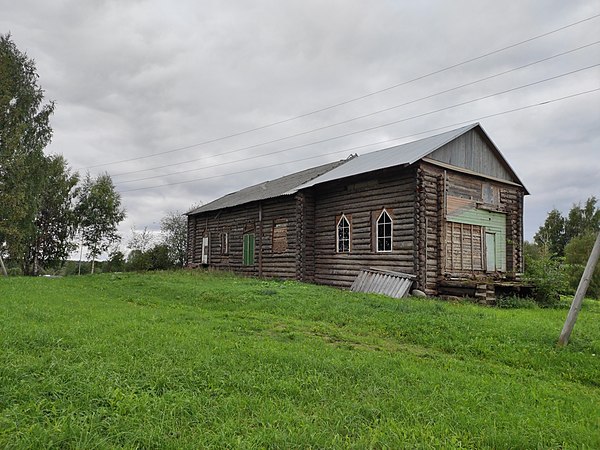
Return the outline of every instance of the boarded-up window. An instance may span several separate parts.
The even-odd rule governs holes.
[[[287,236],[288,224],[286,219],[279,219],[275,221],[273,226],[272,241],[272,249],[273,253],[283,253],[287,251],[288,247]]]
[[[465,224],[453,222],[447,222],[446,233],[446,266],[447,270],[465,270],[480,271],[484,270],[484,250],[483,237],[484,239],[483,227],[477,225]]]
[[[484,203],[490,204],[499,205],[499,189],[495,186],[488,183],[482,183],[482,199]]]
[[[249,266],[254,265],[255,245],[255,237],[254,233],[248,233],[243,235],[243,265]]]

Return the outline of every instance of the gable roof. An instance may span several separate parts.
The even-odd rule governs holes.
[[[475,123],[466,126],[411,142],[323,165],[252,186],[229,194],[214,201],[188,212],[187,215],[191,215],[206,212],[285,195],[291,195],[303,189],[324,183],[387,168],[399,166],[408,166],[426,157],[447,144],[472,130],[477,129],[488,143],[489,148],[493,155],[504,168],[507,174],[528,193],[523,184],[479,123]]]
[[[211,211],[257,201],[291,194],[296,192],[295,188],[325,173],[346,162],[348,160],[341,160],[294,173],[277,179],[260,183],[226,195],[211,202],[205,205],[201,206],[186,213],[188,215]]]
[[[426,157],[450,142],[472,130],[476,129],[482,133],[490,144],[490,149],[516,183],[524,186],[514,171],[482,128],[478,122],[470,125],[415,141],[361,155],[298,187],[288,193],[292,193],[319,184],[373,171],[398,166],[408,166]]]

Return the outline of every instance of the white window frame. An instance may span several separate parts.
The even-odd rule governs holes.
[[[393,222],[392,216],[388,213],[386,209],[384,208],[379,215],[375,223],[376,231],[376,239],[375,237],[376,245],[376,249],[377,253],[391,253],[393,250]],[[380,241],[379,230],[380,220],[383,218],[384,214],[389,218],[390,232],[389,238],[390,240],[390,250],[380,249]],[[383,236],[380,238],[384,239],[388,236]]]
[[[221,239],[221,255],[228,255],[229,253],[229,239],[228,232],[222,232],[220,237]]]
[[[209,243],[209,238],[208,234],[204,234],[202,238],[201,255],[201,263],[206,266],[209,262],[209,254],[210,250]]]
[[[352,230],[350,221],[346,215],[342,213],[342,215],[337,222],[336,227],[336,253],[351,253]],[[342,223],[343,220],[347,224],[348,234],[348,245],[347,250],[340,249],[340,243],[343,241],[340,241],[340,226]]]

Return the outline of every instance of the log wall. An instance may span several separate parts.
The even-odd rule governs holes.
[[[230,270],[241,274],[279,278],[296,278],[296,248],[298,240],[296,213],[296,200],[292,195],[277,198],[226,209],[204,213],[188,217],[188,265],[193,266],[201,265],[201,248],[202,238],[208,235],[210,251],[208,265],[223,270]],[[254,264],[247,266],[243,264],[243,234],[252,232],[255,234],[255,253]],[[228,233],[228,252],[223,251],[221,233]],[[275,247],[272,245],[275,234]]]
[[[440,283],[458,277],[472,278],[479,275],[504,277],[523,272],[523,201],[524,191],[522,187],[464,173],[421,160],[411,167],[387,169],[319,185],[296,194],[188,217],[188,265],[201,266],[202,238],[209,236],[209,266],[248,275],[292,279],[344,287],[350,286],[362,268],[371,267],[416,275],[416,286],[431,295],[438,294]],[[466,224],[471,237],[467,247],[456,248],[456,242],[465,238],[465,228],[448,225],[462,208],[473,208],[506,216],[506,273],[489,274],[484,271],[482,258],[472,253],[482,253],[482,242],[472,238],[478,224]],[[384,207],[394,222],[392,252],[377,252],[376,221]],[[351,234],[350,253],[338,253],[336,247],[337,222],[344,213],[350,222]],[[249,232],[255,233],[255,256],[253,265],[243,265],[243,235]],[[228,233],[228,250],[223,249],[222,233]],[[458,257],[461,265],[453,264]]]
[[[523,187],[455,171],[421,161],[417,170],[417,198],[416,205],[417,227],[416,246],[418,255],[416,272],[422,282],[423,288],[429,293],[435,293],[440,282],[450,278],[471,277],[482,275],[494,277],[511,277],[522,272],[523,268],[522,244],[523,240],[523,201],[524,191]],[[465,214],[464,208],[472,208],[479,211],[488,211],[494,216],[501,214],[505,216],[506,226],[506,243],[502,253],[506,252],[506,269],[501,273],[487,273],[474,255],[467,255],[474,258],[473,263],[464,264],[465,270],[458,270],[450,264],[457,227],[448,222],[457,214]],[[448,238],[453,235],[454,240]],[[426,261],[426,268],[422,267]],[[477,249],[477,245],[471,247]]]
[[[414,236],[415,222],[414,207],[415,191],[414,170],[391,169],[364,176],[353,177],[347,180],[328,183],[314,188],[314,282],[349,288],[362,267],[371,267],[409,273],[414,273]],[[393,220],[392,252],[377,252],[375,237],[375,223],[384,207]],[[336,247],[336,229],[337,219],[344,213],[351,223],[351,241],[349,253],[338,253]]]

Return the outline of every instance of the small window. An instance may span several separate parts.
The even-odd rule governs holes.
[[[229,245],[228,234],[229,233],[225,232],[220,234],[220,241],[221,255],[227,255],[229,252]]]
[[[350,252],[350,244],[351,236],[350,223],[348,218],[343,214],[337,223],[337,229],[336,248],[338,253]]]
[[[254,233],[243,234],[243,265],[248,266],[254,265],[255,247],[255,237]]]
[[[385,209],[384,209],[379,216],[376,222],[376,232],[377,252],[392,252],[392,238],[393,222],[390,216]]]

